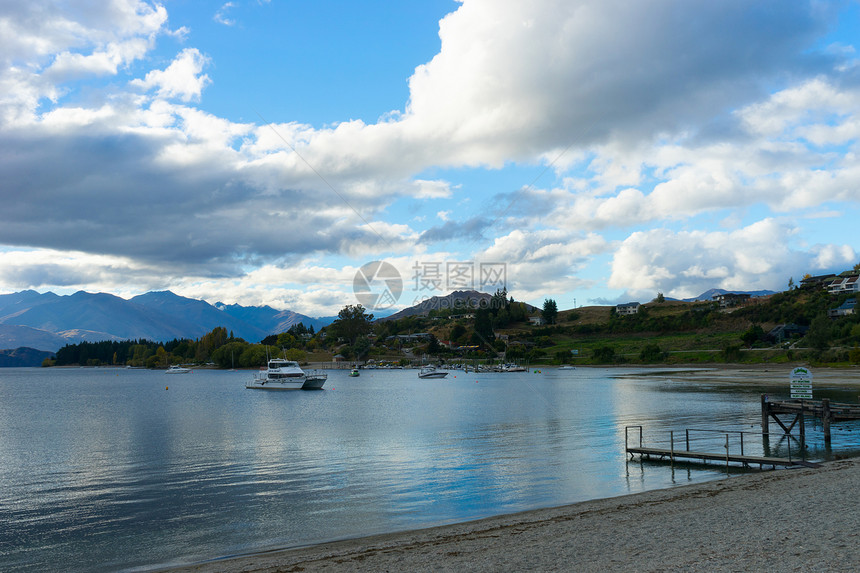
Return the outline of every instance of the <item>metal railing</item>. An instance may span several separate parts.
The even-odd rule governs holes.
[[[682,455],[697,452],[690,447],[696,443],[704,441],[709,445],[699,451],[714,455],[715,452],[708,451],[707,447],[724,449],[727,466],[733,456],[747,457],[749,442],[756,443],[754,439],[762,435],[758,432],[749,432],[734,430],[726,430],[695,428],[683,429],[683,438],[676,441],[676,430],[670,430],[668,443],[664,440],[658,440],[646,446],[644,442],[644,431],[642,425],[625,426],[625,451],[635,446],[630,446],[631,430],[638,430],[634,434],[638,433],[638,448],[650,447],[668,450],[669,457],[674,463],[676,454]],[[787,459],[792,462],[792,454],[791,439],[786,442],[787,450]],[[761,445],[762,457],[770,457],[767,447],[763,441]],[[703,438],[695,436],[697,434],[703,434],[722,437],[724,439]],[[753,436],[753,441],[748,437]]]

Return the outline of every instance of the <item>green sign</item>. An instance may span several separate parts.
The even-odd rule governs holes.
[[[798,367],[793,369],[790,375],[790,384],[791,398],[804,399],[812,399],[812,373],[808,368],[802,367]]]

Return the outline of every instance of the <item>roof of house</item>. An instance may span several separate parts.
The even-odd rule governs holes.
[[[723,298],[749,298],[752,296],[747,293],[722,293],[714,295],[714,298],[718,299]]]
[[[812,276],[801,279],[801,283],[808,282],[816,282],[821,281],[832,278],[836,276],[835,274],[828,274],[824,275]]]

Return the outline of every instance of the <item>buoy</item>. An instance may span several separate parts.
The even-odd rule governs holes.
[[[168,390],[168,388],[166,385],[165,390]]]

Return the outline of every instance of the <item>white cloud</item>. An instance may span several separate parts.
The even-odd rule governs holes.
[[[504,236],[496,238],[491,246],[475,254],[476,261],[505,264],[508,289],[518,300],[530,300],[554,293],[567,293],[587,285],[588,281],[578,277],[578,271],[593,257],[608,251],[609,245],[603,237],[595,234],[584,235],[552,230],[530,231],[515,230]]]
[[[409,194],[419,199],[431,199],[448,198],[452,196],[452,191],[450,183],[443,181],[432,181],[416,179],[413,183],[417,190]]]
[[[463,250],[454,257],[506,261],[519,298],[569,291],[590,282],[578,275],[584,267],[611,248],[613,236],[627,236],[613,258],[610,287],[683,293],[716,281],[740,289],[744,281],[778,283],[803,269],[840,264],[855,252],[846,244],[793,249],[785,245],[795,229],[771,218],[836,212],[860,198],[860,94],[843,59],[853,55],[814,51],[834,7],[798,3],[465,0],[440,25],[441,51],[409,78],[410,96],[403,109],[372,125],[356,119],[320,128],[278,118],[281,124],[239,123],[205,112],[204,90],[211,81],[204,71],[211,62],[197,47],[186,47],[165,69],[148,69],[146,58],[160,33],[186,39],[189,29],[167,30],[165,7],[129,0],[98,4],[72,1],[46,12],[38,2],[0,6],[0,144],[16,153],[0,155],[6,209],[0,212],[0,245],[36,245],[48,260],[64,249],[110,255],[142,286],[165,279],[148,273],[151,267],[174,268],[185,291],[233,293],[234,300],[300,300],[321,309],[349,287],[315,284],[305,292],[271,270],[287,259],[300,268],[312,257],[371,259],[382,253],[425,253],[438,244]],[[438,167],[546,165],[564,184],[546,190],[529,187],[510,195],[513,205],[500,214],[477,205],[497,204],[475,189],[432,175]],[[83,80],[119,74],[122,69],[142,76],[101,97],[72,103],[64,100]],[[402,223],[430,202],[449,199],[457,208],[430,203],[444,224],[421,233]],[[629,229],[679,222],[693,228],[711,213],[728,230],[721,232]],[[51,267],[58,284],[87,276],[76,262]],[[107,263],[91,265],[106,274],[94,284],[121,283]],[[215,18],[229,25],[227,2]],[[266,294],[263,284],[270,279],[278,295]]]
[[[624,289],[641,300],[651,300],[658,291],[675,298],[687,298],[696,296],[711,288],[736,290],[783,289],[789,276],[801,276],[805,273],[853,264],[856,254],[849,245],[820,245],[804,251],[792,249],[785,238],[796,234],[798,230],[772,219],[766,219],[732,232],[687,231],[675,232],[663,228],[633,233],[619,245],[613,256],[608,287]]]
[[[461,163],[485,163],[494,165],[511,158],[528,158],[549,148],[570,143],[580,146],[610,139],[647,140],[660,133],[676,132],[731,108],[759,92],[764,80],[788,69],[803,70],[804,52],[815,34],[822,30],[827,10],[815,10],[803,4],[773,3],[772,10],[738,1],[707,4],[682,2],[632,3],[613,0],[599,2],[572,2],[558,0],[527,4],[515,0],[469,0],[440,24],[441,52],[425,65],[419,66],[410,81],[411,98],[405,123],[425,133],[427,139],[443,138]]]
[[[168,13],[164,7],[134,0],[114,0],[95,5],[85,0],[72,0],[58,4],[45,5],[39,2],[6,2],[0,5],[0,95],[0,126],[31,122],[41,99],[57,100],[64,90],[57,83],[94,75],[115,74],[117,69],[143,57],[166,22]]]
[[[231,2],[227,2],[222,5],[216,13],[213,18],[217,22],[227,26],[231,26],[235,25],[236,21],[227,17],[227,13],[233,8],[235,7],[235,3]]]
[[[199,100],[203,90],[211,81],[208,75],[202,73],[203,68],[208,62],[208,58],[203,55],[195,48],[188,48],[183,50],[171,64],[165,70],[155,70],[148,72],[143,80],[138,79],[132,80],[131,84],[146,90],[157,89],[157,96],[163,98],[177,98],[185,102]]]

